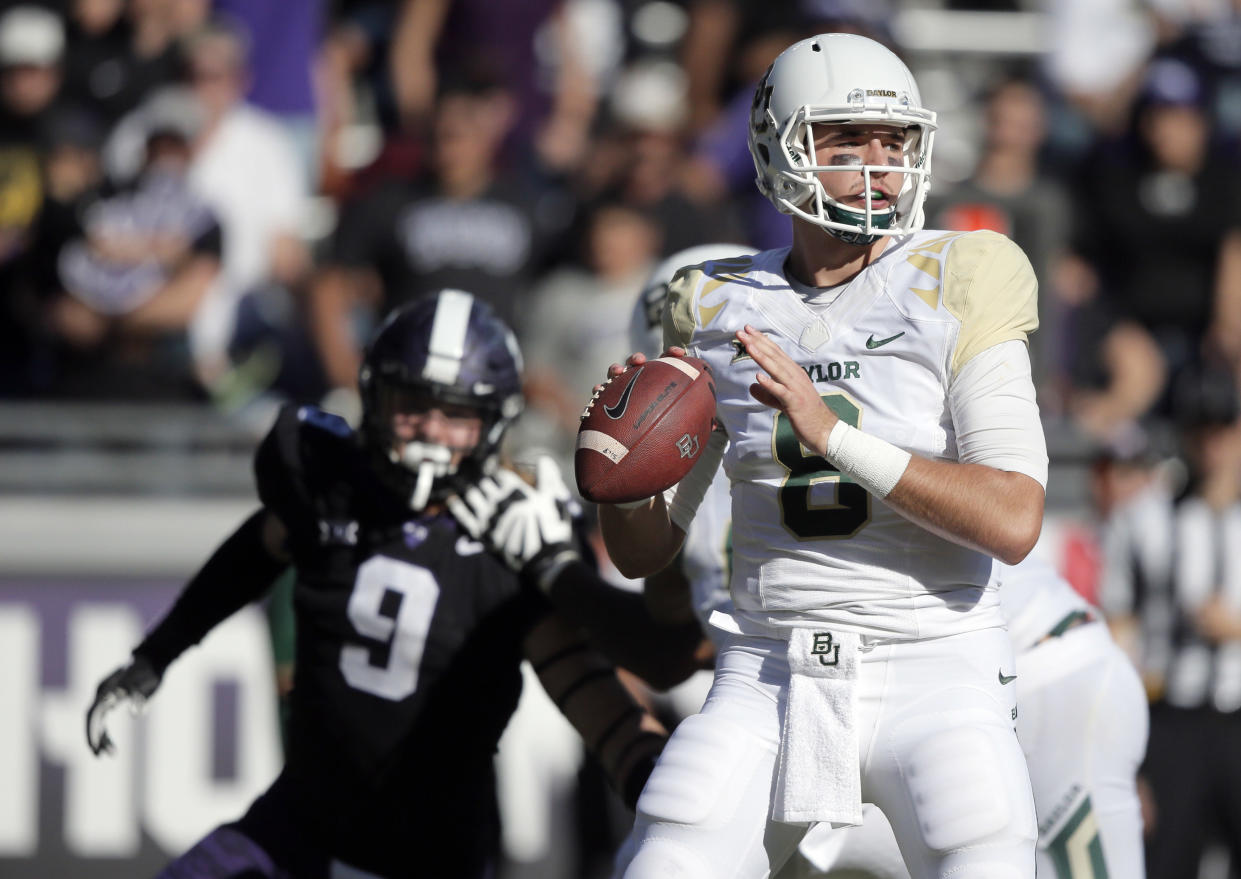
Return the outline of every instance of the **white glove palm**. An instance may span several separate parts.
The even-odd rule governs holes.
[[[485,540],[503,559],[512,570],[534,579],[545,590],[563,565],[578,557],[572,545],[573,535],[569,493],[554,461],[548,457],[541,457],[536,464],[536,482],[533,487],[511,471],[501,469],[465,490],[462,496],[449,498],[448,504],[452,513],[473,537]]]

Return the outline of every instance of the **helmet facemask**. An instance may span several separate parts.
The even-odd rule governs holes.
[[[384,480],[409,498],[411,509],[420,510],[453,492],[462,481],[473,481],[494,469],[505,432],[524,407],[521,391],[521,355],[511,331],[481,303],[461,291],[449,290],[411,305],[385,323],[368,352],[359,378],[364,412],[362,436],[376,459],[378,472]],[[402,414],[447,420],[439,435],[453,437],[455,419],[479,419],[477,435],[470,431],[471,441],[454,446],[417,436],[406,441],[397,434],[397,420]]]
[[[378,403],[374,425],[370,429],[378,448],[385,451],[388,462],[414,475],[412,485],[406,476],[404,488],[410,491],[410,507],[417,510],[423,509],[434,495],[440,495],[454,476],[481,472],[495,456],[495,446],[488,443],[488,435],[495,427],[498,420],[491,407],[460,399],[448,389],[427,383],[403,383],[392,380],[380,380],[378,387]],[[406,440],[401,438],[397,423],[401,418],[440,419],[449,426],[440,428],[440,436],[450,436],[455,432],[472,434],[470,441],[460,443],[431,441],[422,434]],[[477,433],[467,426],[455,426],[462,420],[478,421]]]
[[[749,148],[757,170],[756,185],[778,210],[820,227],[847,243],[865,245],[881,237],[908,234],[923,227],[923,207],[929,187],[936,114],[921,107],[919,95],[911,74],[895,55],[877,43],[854,35],[830,34],[809,39],[794,45],[778,58],[758,85],[751,110]],[[814,141],[816,125],[851,125],[865,127],[890,126],[906,132],[900,162],[892,165],[824,164],[817,157]],[[843,204],[830,196],[818,175],[841,172],[861,175],[866,200],[861,208]],[[873,175],[902,175],[900,186],[890,206],[878,208],[873,204]]]
[[[775,144],[783,161],[773,164],[772,173],[780,182],[773,200],[779,210],[819,226],[847,243],[862,245],[872,243],[880,237],[907,234],[923,226],[922,208],[930,180],[929,154],[934,135],[933,127],[908,122],[904,115],[881,112],[864,115],[803,106],[780,130]],[[860,161],[835,164],[821,164],[815,146],[816,124],[849,125],[891,125],[905,130],[905,141],[899,165],[867,165]],[[862,209],[843,204],[830,196],[819,177],[823,173],[861,174],[866,203]],[[903,177],[894,199],[884,208],[874,208],[872,176],[885,175]]]
[[[464,396],[453,388],[422,382],[409,382],[382,378],[376,382],[375,404],[369,407],[365,430],[367,441],[381,459],[390,481],[395,481],[402,492],[408,492],[410,508],[419,510],[452,492],[459,482],[471,482],[494,470],[504,434],[521,407],[518,401],[495,401]],[[440,414],[426,416],[450,420],[465,417],[476,418],[480,421],[476,441],[465,445],[438,443],[422,438],[403,440],[397,435],[396,422],[401,413],[428,412],[434,407]],[[412,407],[400,401],[417,398],[419,403]]]

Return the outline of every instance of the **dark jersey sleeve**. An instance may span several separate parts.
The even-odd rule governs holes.
[[[353,466],[359,466],[359,452],[351,429],[344,420],[313,407],[286,407],[258,448],[255,459],[256,486],[263,508],[221,544],[187,585],[172,609],[135,652],[146,656],[161,670],[222,620],[266,592],[287,563],[271,555],[264,541],[265,518],[273,513],[289,531],[291,544],[316,538],[319,522],[334,487],[351,481]]]
[[[256,452],[254,466],[257,491],[261,502],[294,534],[304,534],[317,528],[316,500],[321,486],[327,481],[327,470],[343,457],[333,453],[341,447],[354,444],[352,430],[342,418],[309,406],[286,406],[279,414],[276,421]]]
[[[185,650],[197,643],[215,626],[267,591],[286,564],[269,552],[264,544],[265,511],[261,510],[255,513],[221,544],[185,587],[172,608],[134,651],[135,655],[146,657],[160,674]]]

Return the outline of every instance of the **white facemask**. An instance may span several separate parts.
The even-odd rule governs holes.
[[[428,502],[435,479],[450,475],[457,470],[452,461],[453,450],[441,445],[412,441],[405,444],[400,452],[392,451],[391,456],[392,460],[417,474],[415,488],[410,499],[410,507],[415,510],[422,510]]]

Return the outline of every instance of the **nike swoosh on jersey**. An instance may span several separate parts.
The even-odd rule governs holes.
[[[1010,676],[1003,674],[1001,669],[998,673],[998,680],[1001,685],[1007,685],[1013,681],[1018,677],[1015,674]]]
[[[883,346],[905,335],[905,330],[892,336],[880,340],[876,340],[872,333],[868,338],[865,344],[867,349],[875,349]]]
[[[635,383],[642,369],[638,368],[634,373],[618,401],[614,406],[605,406],[604,410],[607,416],[614,420],[620,419],[625,413]]]
[[[463,535],[456,540],[455,549],[456,553],[460,556],[469,556],[481,553],[485,548],[482,543],[471,539]]]

